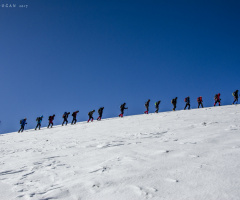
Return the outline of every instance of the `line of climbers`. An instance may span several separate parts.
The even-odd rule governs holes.
[[[67,126],[68,122],[68,117],[70,113],[71,112],[64,112],[63,116],[61,117],[63,118],[62,127],[65,123]],[[18,132],[23,132],[24,129],[27,122],[26,123],[27,118],[23,118],[25,119],[20,120],[20,124],[21,126]],[[55,117],[55,114],[51,116],[50,115],[48,119],[49,123],[47,127],[48,128],[52,128],[53,126],[53,121]],[[36,125],[35,129],[36,131],[38,127],[40,131],[41,125],[41,121],[42,123],[43,116],[36,118],[37,123],[37,127]],[[79,113],[79,111],[76,111],[72,113],[72,117],[73,117],[71,124],[76,124],[77,120],[77,113]],[[99,122],[102,118],[104,107],[100,107],[98,111],[99,117],[97,119]],[[89,119],[87,122],[91,121],[90,120],[93,121],[93,114],[95,111],[95,110],[88,112]]]
[[[220,93],[219,93],[214,96],[214,107],[218,103],[220,107],[221,103]],[[19,121],[21,126],[18,132],[23,132],[24,128],[27,123],[26,120],[28,119],[26,118]],[[70,113],[71,112],[65,112],[62,117],[63,118],[62,127],[65,123],[67,126],[68,122],[68,117]],[[118,116],[123,118],[124,110],[129,108],[125,107],[127,103],[123,103],[120,107],[120,112],[121,112]],[[72,113],[72,117],[73,117],[71,124],[76,124],[77,120],[77,115],[80,111],[76,111]],[[238,94],[238,90],[236,90],[236,91],[232,93],[234,100],[232,104],[238,103],[238,99],[239,95]],[[185,105],[184,110],[186,110],[186,108],[190,109],[190,98],[189,96],[184,99]],[[36,130],[41,128],[41,123],[43,119],[43,116],[39,117],[37,117],[36,122],[37,120],[37,125],[35,129]],[[53,121],[55,117],[55,113],[54,115],[48,117],[49,123],[47,127],[48,128],[53,127]],[[171,110],[175,111],[176,110],[177,102],[178,97],[175,97],[175,98],[171,100],[172,106],[173,104],[173,109]],[[104,107],[102,107],[98,109],[98,113],[99,115],[97,119],[99,122],[102,118],[102,114],[103,114]],[[202,107],[203,109],[203,103],[202,96],[201,96],[197,98],[198,106],[198,108]],[[93,110],[88,113],[89,118],[87,122],[93,121],[94,120],[93,115],[95,111],[96,110]],[[147,114],[149,113],[149,109],[150,99],[148,99],[148,100],[145,104],[146,110],[143,114]],[[160,106],[161,101],[157,101],[155,104],[155,109],[156,107],[155,113],[158,113],[159,109],[159,104]]]

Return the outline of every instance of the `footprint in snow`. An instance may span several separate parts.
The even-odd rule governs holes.
[[[193,158],[197,158],[201,156],[198,155],[188,155]]]
[[[18,196],[16,197],[18,198],[22,198],[26,195],[20,195]]]
[[[20,180],[27,178],[28,176],[35,173],[35,171],[33,171],[22,175],[22,178]]]
[[[92,193],[97,193],[100,191],[101,191],[101,187],[102,187],[100,183],[96,182],[95,183],[91,183],[93,184],[89,186],[91,187],[90,190]]]
[[[88,173],[103,173],[108,171],[111,169],[108,167],[104,166],[100,168],[92,171]]]
[[[168,153],[172,150],[159,150],[155,152],[154,151],[153,155],[163,154]]]
[[[218,124],[220,122],[211,122],[208,124]]]
[[[178,144],[197,144],[197,142],[181,142]]]
[[[198,168],[201,168],[209,166],[208,164],[203,164],[205,163],[201,164]]]
[[[147,187],[131,186],[136,194],[140,196],[142,196],[146,198],[146,199],[151,198],[155,195],[153,194],[158,191],[156,188]]]
[[[149,134],[156,135],[161,135],[167,133],[169,131],[164,131],[162,132],[151,133]]]
[[[238,130],[238,127],[234,125],[232,125],[228,128],[224,130],[229,131],[233,131]]]
[[[100,184],[93,184],[92,187],[95,188],[100,188]]]
[[[4,175],[15,174],[23,172],[25,172],[25,170],[9,170],[1,172],[0,171],[0,175]]]
[[[174,183],[178,183],[180,181],[176,179],[167,178],[166,181]]]
[[[97,149],[98,148],[104,149],[103,148],[115,147],[124,145],[124,143],[114,143],[116,144],[112,143],[106,143],[108,144],[103,144],[97,145]]]
[[[143,142],[134,142],[136,143],[132,143],[135,144],[141,144]],[[131,144],[130,142],[129,145]]]

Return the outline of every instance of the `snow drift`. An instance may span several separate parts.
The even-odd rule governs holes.
[[[40,131],[30,130],[20,133],[8,133],[0,136],[0,188],[1,200],[18,199],[45,200],[49,199],[80,200],[139,200],[143,199],[186,200],[235,200],[240,199],[240,106],[226,106],[209,108],[144,115],[131,116],[122,118],[113,118],[91,123],[82,122],[75,125],[59,126],[49,129],[44,128]]]

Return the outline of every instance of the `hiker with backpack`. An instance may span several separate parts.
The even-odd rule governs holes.
[[[221,104],[220,93],[219,93],[215,95],[214,100],[215,100],[214,107],[218,102],[220,107]]]
[[[175,111],[177,102],[177,97],[175,97],[175,98],[171,100],[171,102],[173,105],[173,109],[171,110]]]
[[[98,116],[97,120],[100,121],[101,120],[103,112],[104,107],[102,107],[98,109],[99,118]]]
[[[123,117],[124,111],[126,109],[127,109],[129,108],[124,106],[126,106],[126,103],[123,103],[120,107],[121,114],[119,114],[119,117]]]
[[[236,105],[238,102],[238,98],[239,94],[238,96],[238,90],[237,90],[231,94],[234,96],[234,100],[232,104],[234,104],[236,101]]]
[[[23,132],[24,128],[27,123],[26,122],[27,118],[23,118],[25,119],[20,120],[20,124],[21,126],[18,132],[19,134],[19,132]]]
[[[69,116],[70,112],[64,112],[63,117],[64,121],[63,119],[62,127],[66,121],[66,126],[68,123],[68,119],[67,121],[68,117],[68,114]]]
[[[43,116],[40,117],[38,117],[36,118],[37,124],[37,125],[35,129],[36,130],[37,130],[38,126],[40,131],[41,125],[41,121],[42,123]]]
[[[145,104],[146,110],[144,113],[144,114],[148,114],[149,110],[149,106],[150,100],[149,98],[148,100]]]
[[[91,119],[92,123],[94,119],[93,116],[93,115],[95,111],[96,110],[93,110],[88,113],[89,119],[87,122],[89,122]]]
[[[188,106],[188,111],[190,108],[190,97],[189,96],[185,98],[184,101],[186,104],[184,108],[184,111]]]
[[[202,101],[203,103],[202,96],[201,96],[197,98],[198,105],[198,109],[201,105],[202,107],[203,109],[203,105]]]
[[[157,101],[156,103],[155,101],[155,106],[156,110],[155,113],[158,113],[159,109],[159,105],[161,102],[162,101]]]
[[[76,111],[72,113],[73,119],[71,123],[73,125],[74,123],[75,125],[77,121],[76,117],[78,112],[79,114],[79,111],[78,111]]]
[[[55,114],[51,116],[49,116],[48,121],[49,119],[49,123],[47,128],[49,128],[51,124],[51,129],[53,126],[53,121],[55,117]]]

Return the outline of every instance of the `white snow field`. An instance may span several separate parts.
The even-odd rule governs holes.
[[[0,200],[16,199],[47,200],[53,199],[70,200],[139,200],[146,199],[169,200],[240,200],[240,106],[230,106],[217,107],[171,112],[166,112],[157,114],[141,115],[107,119],[100,122],[95,121],[91,123],[82,122],[75,125],[59,126],[50,129],[44,128],[40,131],[30,130],[20,133],[8,133],[0,136]]]

